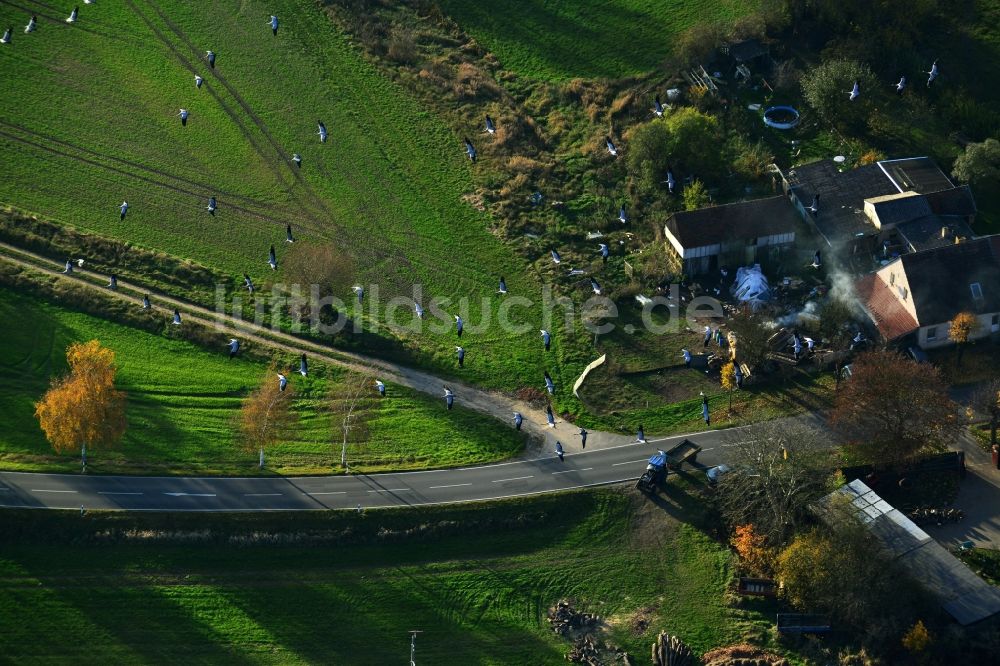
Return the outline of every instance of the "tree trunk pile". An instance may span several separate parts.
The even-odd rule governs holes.
[[[571,638],[575,635],[592,631],[598,628],[601,623],[601,617],[592,614],[579,612],[572,608],[569,601],[559,601],[557,605],[549,610],[548,617],[550,625],[555,633]]]

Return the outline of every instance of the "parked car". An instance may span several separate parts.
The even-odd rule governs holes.
[[[906,354],[917,363],[925,363],[929,362],[928,356],[924,350],[919,347],[913,346],[907,347]]]

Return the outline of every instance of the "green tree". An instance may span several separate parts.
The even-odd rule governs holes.
[[[862,130],[872,110],[885,95],[878,80],[868,66],[853,60],[836,59],[824,61],[806,72],[801,81],[803,96],[811,107],[825,120],[839,127],[856,131]],[[855,81],[860,85],[860,97],[852,102],[848,96]]]
[[[1000,141],[990,138],[980,143],[971,143],[967,145],[964,152],[956,159],[953,169],[953,176],[959,180],[975,184],[990,183],[996,184],[1000,179]]]
[[[706,207],[711,204],[711,199],[702,181],[698,179],[694,179],[692,183],[684,187],[682,196],[684,204],[685,210],[690,211]]]
[[[718,120],[691,107],[681,107],[669,112],[661,118],[636,126],[627,134],[626,139],[629,148],[626,160],[626,167],[630,178],[646,192],[651,192],[661,188],[669,164],[678,176],[682,174],[696,174],[703,178],[719,175],[724,161],[721,154],[722,146]]]

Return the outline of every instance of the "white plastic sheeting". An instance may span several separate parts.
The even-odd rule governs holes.
[[[770,300],[770,289],[767,277],[762,273],[759,263],[752,266],[740,267],[737,271],[734,287],[734,296],[739,300],[750,305],[753,310],[757,310]]]

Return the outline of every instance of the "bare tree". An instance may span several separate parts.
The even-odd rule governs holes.
[[[352,430],[357,434],[358,429],[363,427],[364,421],[358,410],[366,405],[371,398],[372,393],[375,388],[375,379],[372,373],[365,371],[351,371],[340,381],[333,384],[330,390],[330,399],[335,431],[339,430],[341,437],[341,467],[348,470],[347,457],[347,449]]]
[[[748,427],[730,430],[725,438],[732,460],[730,472],[720,477],[718,489],[720,508],[732,525],[752,523],[758,533],[765,536],[771,545],[782,545],[801,523],[807,512],[807,505],[822,494],[832,466],[830,450],[831,443],[821,431],[797,422],[758,422]]]

